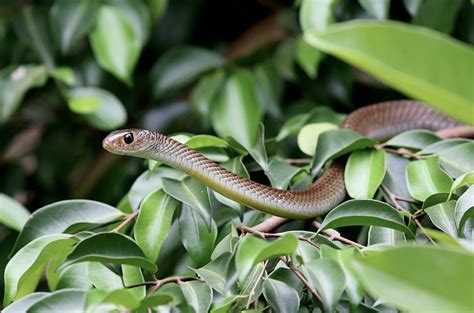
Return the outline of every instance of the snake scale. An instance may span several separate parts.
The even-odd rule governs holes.
[[[235,201],[258,210],[286,218],[301,219],[306,219],[321,215],[327,212],[344,200],[346,194],[344,183],[344,165],[340,162],[333,162],[311,186],[303,190],[283,190],[267,186],[240,176],[226,169],[197,152],[178,142],[164,135],[147,130],[139,129],[125,129],[112,132],[103,141],[103,147],[114,154],[125,155],[156,160],[182,171],[188,174],[213,190]],[[399,100],[380,103],[367,106],[354,111],[347,116],[341,127],[353,130],[365,136],[378,140],[383,140],[404,131],[412,129],[427,129],[435,131],[463,125],[458,122],[419,102],[408,100]]]

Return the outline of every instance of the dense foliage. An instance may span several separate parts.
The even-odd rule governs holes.
[[[411,130],[382,143],[337,127],[348,113],[361,106],[386,100],[416,98],[467,124],[474,125],[474,5],[468,0],[357,0],[246,1],[192,0],[97,0],[7,1],[0,3],[0,263],[4,312],[86,311],[91,312],[242,312],[369,312],[407,310],[411,312],[472,312],[474,308],[474,253],[472,223],[474,212],[474,140],[457,138],[447,140],[428,130]],[[101,141],[108,131],[124,127],[142,127],[166,133],[242,176],[282,189],[304,189],[336,157],[346,157],[345,180],[348,198],[328,214],[309,221],[289,221],[277,227],[260,230],[252,228],[271,216],[246,207],[210,190],[192,178],[161,163],[115,156],[101,149]]]

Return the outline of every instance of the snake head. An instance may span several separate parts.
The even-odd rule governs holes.
[[[153,132],[148,130],[138,129],[125,129],[111,132],[108,136],[105,137],[102,143],[103,148],[112,153],[122,155],[126,155],[142,157],[149,151],[153,149],[153,145],[155,144],[157,134]]]

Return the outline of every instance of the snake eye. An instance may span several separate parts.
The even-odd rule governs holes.
[[[134,138],[132,133],[126,133],[123,138],[124,142],[127,144],[131,144],[133,142]]]

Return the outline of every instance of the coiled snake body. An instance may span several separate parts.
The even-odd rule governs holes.
[[[270,187],[242,177],[222,167],[201,154],[174,140],[161,134],[147,130],[137,129],[126,129],[112,132],[103,141],[103,147],[112,153],[156,160],[182,171],[188,174],[210,188],[231,199],[258,210],[286,218],[301,219],[311,218],[325,213],[341,202],[345,198],[344,175],[344,167],[340,162],[335,162],[308,188],[304,190],[283,190]],[[365,136],[378,140],[389,138],[400,132],[412,129],[427,129],[435,131],[462,125],[456,121],[419,102],[407,100],[400,100],[366,106],[351,113],[342,124],[343,128],[351,129]]]

